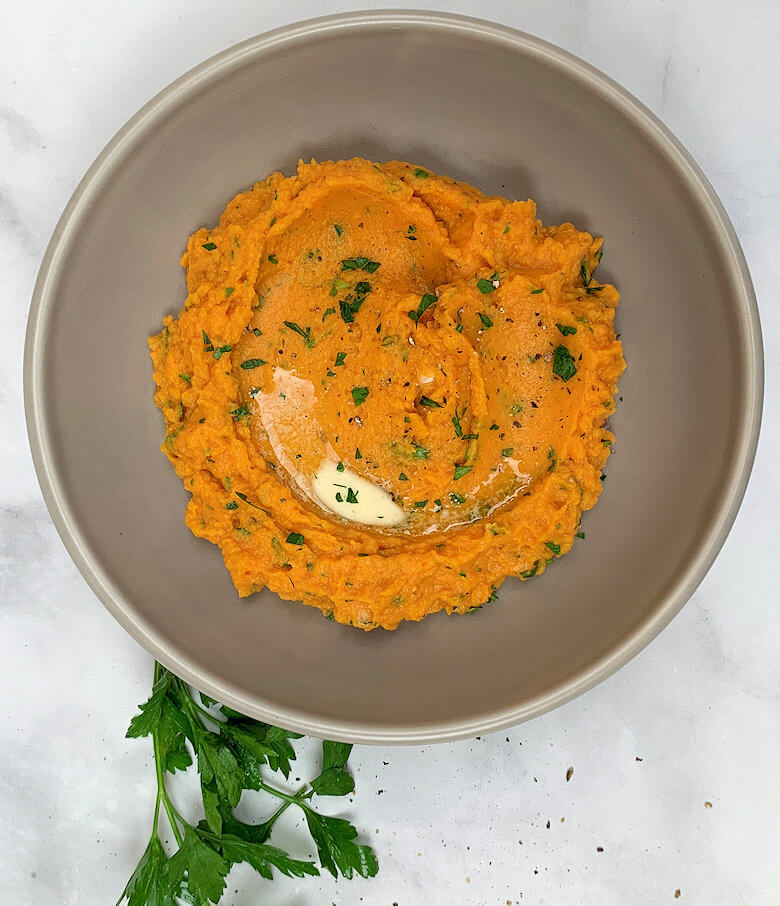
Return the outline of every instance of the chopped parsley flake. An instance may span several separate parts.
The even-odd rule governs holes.
[[[219,360],[222,356],[224,354],[231,351],[233,348],[231,344],[226,344],[215,349],[213,355],[216,360]]]
[[[565,382],[571,379],[577,372],[575,361],[573,357],[565,346],[560,345],[555,349],[553,361],[553,373]]]
[[[341,237],[343,233],[343,227],[336,223],[334,225],[333,223],[333,228],[337,235],[337,236]]]
[[[557,555],[560,554],[561,549],[560,545],[550,541],[546,541],[545,545],[552,553]]]
[[[450,498],[452,502],[459,505],[465,503],[466,497],[456,492],[450,492]],[[436,502],[441,506],[441,503],[438,499]]]
[[[346,503],[357,504],[358,502],[358,492],[353,490],[352,488],[348,488],[347,491]]]
[[[366,257],[354,257],[342,260],[342,270],[362,270],[373,274],[380,266],[380,262],[374,261]]]
[[[344,365],[345,360],[346,356],[346,352],[341,351],[337,353],[334,365],[336,366],[340,366]]]
[[[286,543],[298,546],[302,546],[304,542],[304,537],[302,534],[294,532],[290,532],[286,539]]]
[[[192,379],[190,375],[182,373],[183,374],[179,374],[179,377],[183,380],[189,383],[191,383]]]
[[[268,261],[273,264],[278,264],[278,259],[276,255],[275,254],[272,254],[268,255]]]
[[[245,370],[251,370],[266,364],[265,360],[258,358],[252,358],[254,359],[249,359],[242,362],[240,367]]]
[[[233,287],[224,287],[224,290],[225,298],[229,298],[233,293],[235,291]]]
[[[215,243],[213,242],[209,242],[202,244],[202,246],[205,250],[211,251],[216,249],[217,247]]]
[[[231,412],[232,417],[238,422],[243,418],[250,415],[248,407],[244,404]]]
[[[284,325],[302,337],[307,348],[313,348],[316,342],[311,336],[311,328],[307,326],[305,329],[300,327],[297,323],[289,321],[284,321]]]
[[[487,314],[482,312],[478,312],[479,317],[485,329],[489,328],[493,326],[493,322],[491,318]]]
[[[459,464],[455,466],[453,480],[458,480],[472,470],[472,465],[467,465]]]
[[[436,295],[432,293],[425,293],[421,298],[421,300],[416,311],[411,310],[407,313],[417,326],[423,313],[429,308],[435,304],[438,300]]]
[[[502,448],[502,455],[506,457],[508,457],[512,456],[513,452],[513,447]]]
[[[409,481],[409,479],[407,475],[403,472],[399,474],[399,480],[402,481]]]
[[[419,405],[430,408],[442,408],[442,404],[424,395],[420,397]]]
[[[556,326],[560,332],[564,336],[573,335],[577,333],[576,327],[566,325],[562,325],[556,322]]]
[[[414,176],[420,179],[425,179],[430,176],[429,172],[421,168],[415,168],[413,172]]]
[[[369,394],[369,389],[366,387],[353,387],[351,391],[354,403],[357,407],[365,401]]]

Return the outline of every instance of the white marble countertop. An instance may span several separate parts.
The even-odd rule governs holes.
[[[531,904],[619,906],[673,902],[679,889],[681,903],[769,906],[780,902],[779,834],[780,548],[777,515],[780,510],[780,308],[776,299],[780,278],[780,8],[774,0],[747,0],[737,7],[722,0],[647,0],[643,4],[614,0],[486,0],[418,4],[492,18],[542,36],[586,59],[626,86],[662,118],[696,157],[722,198],[743,243],[761,306],[767,358],[766,417],[753,476],[741,513],[716,564],[683,612],[649,648],[615,676],[577,701],[508,733],[431,748],[360,748],[352,756],[359,791],[351,813],[379,851],[380,873],[373,881],[265,880],[234,870],[224,904],[369,904],[406,906]],[[22,407],[21,352],[31,291],[40,259],[59,214],[84,171],[111,135],[161,87],[206,57],[257,32],[297,19],[360,7],[361,3],[231,1],[137,0],[132,3],[34,1],[4,5],[0,30],[0,428],[0,683],[0,903],[105,905],[116,900],[149,835],[154,781],[148,743],[123,739],[129,716],[148,692],[152,661],[108,615],[72,565],[42,504],[27,446]]]

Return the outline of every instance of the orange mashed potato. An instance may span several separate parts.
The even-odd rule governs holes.
[[[329,618],[364,629],[392,628],[435,612],[468,613],[492,599],[505,577],[532,578],[571,548],[583,512],[595,504],[613,436],[605,427],[625,362],[612,325],[619,292],[594,278],[603,242],[569,224],[543,227],[531,200],[510,202],[406,163],[357,160],[302,164],[291,178],[276,172],[230,201],[217,227],[194,232],[183,257],[189,294],[178,318],[165,317],[162,333],[150,339],[157,403],[166,421],[165,451],[191,495],[185,522],[196,535],[219,545],[239,596],[269,588],[283,598],[314,605]]]

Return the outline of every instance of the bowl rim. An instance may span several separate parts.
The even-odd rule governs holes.
[[[329,15],[287,25],[250,38],[210,57],[162,89],[115,134],[85,173],[60,217],[44,254],[33,292],[24,348],[24,398],[27,429],[34,465],[47,509],[67,550],[85,580],[110,613],[157,660],[190,683],[228,705],[261,720],[316,737],[370,744],[416,744],[449,741],[497,731],[540,715],[579,696],[618,670],[650,643],[680,611],[707,573],[730,531],[745,492],[758,443],[763,403],[763,350],[758,306],[744,254],[722,203],[693,158],[668,128],[628,91],[590,64],[550,43],[510,27],[462,15],[428,11],[380,10]],[[185,97],[218,75],[253,58],[316,35],[353,29],[370,30],[392,26],[414,26],[475,36],[541,60],[585,86],[635,123],[675,166],[706,216],[736,290],[739,343],[743,349],[741,378],[746,390],[733,443],[732,462],[706,529],[654,609],[620,643],[553,688],[517,706],[485,711],[478,718],[391,726],[313,716],[304,709],[281,708],[262,696],[254,695],[203,668],[137,614],[95,558],[68,505],[56,466],[45,400],[42,372],[47,334],[56,301],[56,286],[70,242],[102,181],[121,161],[137,135],[150,130]]]

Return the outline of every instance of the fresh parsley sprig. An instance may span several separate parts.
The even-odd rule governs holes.
[[[281,773],[288,780],[295,751],[291,742],[300,736],[247,717],[202,695],[199,701],[185,683],[160,665],[155,663],[153,692],[130,723],[127,737],[152,736],[157,782],[157,792],[151,838],[117,905],[126,899],[129,906],[175,906],[182,901],[202,906],[220,901],[231,866],[247,861],[263,878],[272,879],[275,872],[294,877],[320,874],[316,863],[296,858],[268,842],[275,823],[291,805],[301,809],[317,849],[319,865],[334,875],[372,877],[379,865],[371,847],[354,842],[359,832],[346,819],[320,814],[312,805],[313,796],[344,796],[354,791],[354,780],[345,767],[352,748],[350,744],[322,741],[322,770],[316,778],[295,792],[288,792],[268,780],[267,771]],[[173,803],[166,786],[166,774],[186,770],[193,762],[191,751],[195,755],[200,781],[205,818],[194,824],[184,818]],[[244,823],[232,814],[244,790],[259,790],[271,796],[278,805],[271,815],[259,824]],[[162,805],[178,848],[169,857],[157,828]]]

